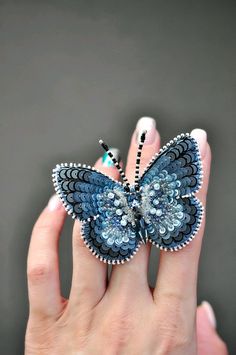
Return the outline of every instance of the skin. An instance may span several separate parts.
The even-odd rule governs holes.
[[[47,206],[42,212],[34,226],[29,249],[27,272],[30,310],[25,339],[25,355],[96,354],[108,355],[123,354],[133,355],[168,354],[227,355],[227,347],[218,335],[203,306],[197,307],[196,290],[199,258],[204,230],[205,218],[196,237],[187,247],[175,253],[161,251],[155,289],[150,289],[147,278],[150,249],[150,244],[142,245],[139,251],[131,261],[123,265],[114,265],[109,282],[107,276],[107,265],[95,258],[85,246],[80,234],[80,224],[77,220],[74,225],[72,238],[73,248],[73,275],[69,299],[64,299],[61,295],[58,262],[58,243],[66,214],[60,203],[53,211]],[[203,186],[197,195],[205,207],[210,170],[211,152],[207,140],[197,138],[199,142],[203,162],[204,178]],[[150,159],[160,148],[160,136],[156,130],[154,142],[143,147],[141,166],[141,172],[145,167]],[[127,162],[126,175],[131,183],[134,179],[135,161],[137,148],[135,131],[132,137]],[[118,173],[115,167],[103,167],[101,158],[96,163],[94,167],[118,180]]]

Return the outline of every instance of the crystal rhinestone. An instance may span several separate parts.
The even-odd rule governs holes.
[[[117,209],[116,212],[116,214],[120,216],[121,214],[122,216],[122,210],[121,209]]]
[[[149,193],[149,196],[154,196],[155,194],[155,193],[152,189]]]
[[[163,215],[162,214],[162,210],[161,209],[157,209],[156,211],[156,215],[159,216]]]
[[[160,188],[160,184],[159,183],[155,183],[153,187],[154,187],[155,190],[159,190]]]
[[[114,197],[114,193],[110,192],[108,194],[108,198],[113,199]]]
[[[155,208],[151,208],[150,211],[151,214],[156,214],[156,209]]]

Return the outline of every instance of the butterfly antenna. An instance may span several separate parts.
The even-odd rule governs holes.
[[[99,143],[102,147],[107,153],[118,170],[126,187],[126,190],[129,191],[130,191],[130,185],[126,176],[123,170],[119,164],[117,160],[109,149],[107,145],[106,145],[100,138]]]
[[[140,137],[140,140],[137,152],[136,160],[135,177],[135,181],[134,183],[136,192],[137,190],[138,192],[140,188],[139,185],[138,180],[139,182],[139,176],[140,164],[141,154],[144,143],[146,136],[147,130],[143,131]]]

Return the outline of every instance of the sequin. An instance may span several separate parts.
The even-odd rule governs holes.
[[[153,202],[154,205],[158,205],[159,204],[159,200],[158,199],[154,199]]]
[[[118,200],[114,200],[114,204],[117,208],[120,204],[120,201]]]
[[[56,189],[68,211],[72,216],[84,222],[82,226],[83,237],[90,249],[105,262],[123,262],[132,257],[137,249],[140,242],[140,235],[147,236],[150,241],[167,249],[176,250],[180,246],[186,245],[201,223],[202,209],[200,202],[194,197],[194,193],[199,189],[202,178],[200,156],[196,142],[191,136],[181,135],[174,140],[156,157],[145,171],[138,181],[140,189],[138,194],[132,185],[129,193],[125,192],[124,186],[97,171],[85,166],[68,165],[64,164],[57,166],[53,174]],[[187,195],[191,197],[182,197]]]
[[[120,221],[120,223],[122,226],[126,226],[127,224],[127,220],[123,219]]]
[[[117,209],[116,212],[116,214],[120,216],[121,214],[122,216],[122,212],[123,213],[121,209]]]
[[[165,234],[166,230],[165,227],[161,226],[160,226],[159,230],[160,234]]]
[[[155,190],[159,190],[160,188],[160,184],[159,183],[155,183],[153,186]]]

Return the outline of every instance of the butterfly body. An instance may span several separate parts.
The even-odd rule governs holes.
[[[94,255],[102,261],[114,264],[124,263],[133,257],[142,243],[146,245],[148,241],[164,250],[176,251],[187,245],[192,240],[200,225],[203,212],[202,204],[194,195],[201,186],[202,174],[200,155],[196,141],[188,134],[183,134],[177,137],[153,157],[140,178],[132,185],[116,181],[95,169],[85,165],[75,164],[60,164],[54,169],[53,178],[55,188],[63,202],[68,213],[82,222],[82,236],[85,243]]]

